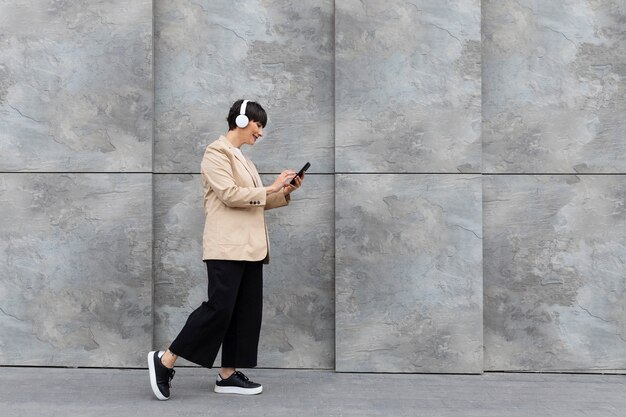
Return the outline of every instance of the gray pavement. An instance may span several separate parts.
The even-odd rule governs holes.
[[[626,417],[626,375],[495,373],[476,375],[338,373],[332,371],[269,369],[243,370],[251,379],[264,385],[264,393],[256,396],[215,394],[212,390],[217,369],[177,368],[169,401],[161,402],[155,399],[150,390],[147,369],[99,369],[0,367],[0,417],[61,416],[241,416],[354,417],[375,416],[446,417],[451,416],[480,417]]]

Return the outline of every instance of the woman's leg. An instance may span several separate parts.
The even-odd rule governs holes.
[[[235,368],[252,368],[257,366],[257,359],[258,347],[262,318],[263,296],[263,263],[259,262],[246,262],[245,270],[243,274],[231,319],[222,343],[221,376],[226,378],[235,371]]]
[[[222,344],[222,368],[220,372],[222,378],[216,378],[214,392],[222,394],[236,394],[253,395],[262,393],[263,389],[262,385],[252,381],[246,376],[239,372],[234,373],[236,367],[251,368],[257,366],[257,356],[262,314],[262,262],[246,262],[246,268],[240,286],[230,323]]]
[[[162,361],[166,366],[179,356],[207,368],[212,368],[214,361],[229,325],[246,266],[244,261],[206,260],[208,279],[208,301],[203,302],[201,306],[191,313],[180,333],[170,346],[167,358],[168,362]]]

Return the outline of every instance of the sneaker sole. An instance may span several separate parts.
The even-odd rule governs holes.
[[[252,388],[247,388],[249,389],[238,387],[231,387],[233,386],[224,387],[216,385],[214,391],[221,394],[231,394],[250,395],[254,395],[262,393],[262,387]]]
[[[152,390],[154,394],[159,400],[164,401],[169,399],[169,397],[165,397],[158,388],[156,380],[156,373],[154,364],[153,355],[158,353],[155,351],[150,351],[147,356],[147,360],[149,369],[150,381]]]

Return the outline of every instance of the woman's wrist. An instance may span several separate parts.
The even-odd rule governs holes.
[[[279,189],[276,189],[274,184],[271,186],[265,187],[266,191],[266,194],[272,194],[277,192],[280,191],[280,187]]]

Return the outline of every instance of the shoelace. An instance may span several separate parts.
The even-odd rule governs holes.
[[[239,371],[235,371],[235,374],[239,375],[241,377],[246,381],[249,381],[249,378],[243,374],[243,373]]]

